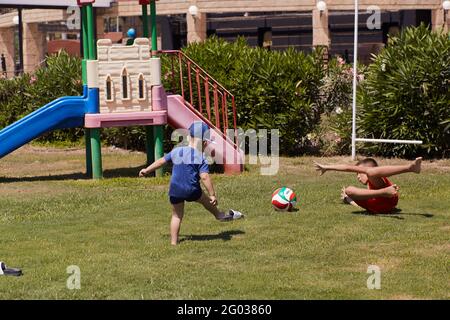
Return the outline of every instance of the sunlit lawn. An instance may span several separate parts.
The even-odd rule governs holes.
[[[369,299],[450,298],[450,161],[425,162],[422,175],[411,174],[392,178],[401,188],[399,214],[373,216],[341,203],[338,192],[343,185],[358,184],[354,176],[338,173],[318,177],[314,171],[311,157],[282,158],[280,172],[275,176],[261,176],[256,166],[239,176],[213,175],[221,207],[238,209],[246,214],[246,220],[219,224],[197,204],[188,204],[182,228],[182,243],[174,248],[169,243],[170,208],[167,197],[169,177],[139,179],[135,177],[146,158],[143,153],[105,150],[103,157],[106,178],[100,181],[84,180],[84,155],[82,151],[26,147],[0,160],[0,260],[13,267],[22,267],[23,277],[0,277],[1,299],[215,299]],[[280,213],[271,209],[270,196],[273,190],[281,186],[289,186],[298,193],[298,212]],[[69,290],[66,286],[68,265],[78,265],[81,270],[81,290]],[[367,289],[367,269],[370,264],[381,267],[381,290]],[[348,157],[320,159],[325,162],[346,162]],[[381,160],[381,163],[401,163],[403,160]]]

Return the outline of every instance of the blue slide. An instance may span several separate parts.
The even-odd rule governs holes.
[[[6,127],[0,131],[0,158],[1,158],[41,135],[52,130],[65,128],[80,127],[84,125],[84,118],[87,108],[87,100],[84,95],[79,97],[63,97],[55,100],[28,115],[14,123]]]

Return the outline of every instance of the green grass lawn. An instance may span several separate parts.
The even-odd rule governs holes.
[[[0,160],[0,260],[23,269],[23,277],[0,277],[0,299],[377,299],[450,298],[450,161],[424,162],[422,175],[409,174],[392,178],[401,188],[398,214],[373,216],[341,203],[339,196],[341,186],[358,183],[353,175],[331,172],[319,178],[312,165],[313,157],[282,158],[278,176],[261,176],[256,166],[239,176],[213,175],[221,208],[237,208],[246,214],[246,220],[224,223],[217,222],[197,204],[188,204],[181,232],[182,243],[176,247],[170,246],[169,235],[170,207],[167,197],[169,177],[139,179],[135,177],[146,156],[142,153],[105,150],[103,159],[106,179],[95,181],[83,179],[84,157],[82,150],[74,149],[65,150],[26,147]],[[297,192],[299,210],[291,213],[278,213],[271,208],[270,195],[279,186],[289,186]],[[68,265],[78,265],[81,270],[81,290],[66,289]],[[378,265],[381,269],[381,290],[367,290],[368,265]],[[319,159],[324,162],[346,162],[349,158]],[[381,160],[382,164],[403,163],[403,160]]]

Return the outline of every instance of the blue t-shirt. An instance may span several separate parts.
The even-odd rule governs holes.
[[[165,155],[164,160],[173,162],[172,174],[169,191],[169,197],[187,198],[201,191],[200,180],[200,173],[209,173],[209,166],[203,154],[194,148],[187,146],[174,148],[170,153]]]

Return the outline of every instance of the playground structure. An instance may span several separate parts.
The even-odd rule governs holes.
[[[0,131],[0,158],[45,133],[52,130],[76,127],[84,127],[86,140],[86,170],[88,176],[97,179],[102,178],[102,164],[100,134],[100,128],[142,125],[146,127],[147,164],[163,157],[164,125],[168,124],[177,129],[182,128],[186,129],[195,121],[204,121],[210,127],[211,137],[217,143],[210,147],[221,165],[223,164],[225,173],[241,173],[243,154],[235,142],[226,136],[229,123],[228,99],[231,99],[233,122],[233,129],[236,130],[236,110],[233,96],[202,69],[189,59],[188,63],[190,103],[186,100],[183,79],[183,60],[185,56],[178,52],[179,62],[181,96],[174,93],[166,94],[161,82],[161,60],[159,54],[173,54],[174,52],[158,51],[156,29],[156,0],[138,0],[142,8],[143,38],[136,38],[131,46],[113,45],[110,40],[95,41],[93,9],[94,0],[77,0],[77,4],[81,7],[81,26],[83,53],[82,68],[83,96],[75,97],[60,97]],[[193,107],[193,98],[192,65],[195,69],[199,106]],[[149,38],[148,4],[151,12],[151,47]],[[201,81],[204,86],[205,109],[202,106]],[[162,176],[161,168],[155,175]],[[210,97],[210,86],[213,91],[213,98]]]

